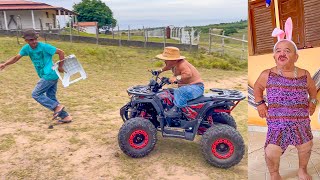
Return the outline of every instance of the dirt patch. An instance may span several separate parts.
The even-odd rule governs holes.
[[[237,76],[232,78],[218,79],[217,79],[213,81],[208,81],[204,83],[206,88],[215,88],[230,89],[234,89],[239,90],[244,93],[247,94],[247,75],[242,75],[244,76]]]

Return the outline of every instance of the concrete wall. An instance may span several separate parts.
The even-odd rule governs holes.
[[[14,15],[14,19],[18,24],[19,28],[21,25],[22,23],[22,29],[32,29],[33,27],[32,19],[31,10],[21,10],[17,11],[6,11],[7,24],[10,20],[10,15]],[[53,14],[57,13],[56,12],[55,10],[33,10],[34,14],[35,26],[36,29],[40,29],[41,28],[39,19],[41,18],[43,27],[43,29],[48,29],[48,26],[46,26],[47,23],[51,25],[52,29],[53,28],[54,22]],[[5,29],[4,18],[4,16],[3,11],[0,11],[0,19],[1,23],[0,28]],[[16,29],[16,25],[12,22],[8,27],[10,29]],[[20,21],[17,18],[19,14],[21,19],[21,23],[20,25]],[[47,17],[46,12],[48,12],[49,17]]]
[[[39,35],[48,40],[52,40],[69,41],[70,43],[70,37],[69,35],[65,35],[51,34],[47,33],[49,34],[41,34]],[[97,39],[93,37],[76,36],[72,36],[72,41],[75,42],[79,42],[96,44],[97,43]],[[166,43],[166,46],[174,46],[180,49],[181,50],[188,50],[191,48],[192,51],[197,51],[198,49],[198,45],[192,45],[192,46],[184,44],[180,44]],[[119,46],[119,40],[115,39],[99,38],[98,43],[101,45],[106,45]],[[145,45],[146,44],[142,41],[135,41],[121,40],[121,45],[123,46],[144,47]],[[163,43],[151,42],[147,42],[145,47],[152,48],[159,48],[163,49],[164,45]],[[11,30],[13,31],[0,30],[0,35],[5,36],[16,36],[16,31]]]

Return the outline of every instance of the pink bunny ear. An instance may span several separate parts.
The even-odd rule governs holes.
[[[285,24],[285,28],[286,38],[288,40],[292,40],[292,35],[293,25],[291,17],[290,17],[286,20]]]
[[[285,32],[282,30],[278,28],[275,28],[272,33],[273,38],[274,37],[277,37],[278,39],[278,41],[283,40],[285,36]]]

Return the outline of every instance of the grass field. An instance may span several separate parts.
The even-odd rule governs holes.
[[[147,70],[157,68],[162,64],[153,60],[155,55],[161,53],[163,50],[106,46],[101,46],[86,44],[50,41],[48,42],[62,49],[68,54],[75,54],[82,64],[88,75],[88,79],[74,84],[64,89],[59,81],[58,98],[65,105],[75,120],[71,124],[55,126],[53,130],[47,129],[52,113],[34,101],[31,97],[31,93],[38,79],[31,61],[26,57],[22,58],[18,63],[8,67],[0,73],[0,179],[7,179],[158,179],[247,179],[247,153],[238,165],[229,169],[220,169],[210,166],[202,156],[199,144],[201,137],[197,137],[194,142],[178,139],[163,138],[158,133],[158,142],[154,150],[146,158],[134,159],[127,156],[118,148],[117,135],[118,131],[123,123],[119,115],[119,108],[129,100],[126,91],[128,87],[139,84],[146,84],[151,76]],[[247,89],[247,72],[244,67],[237,71],[216,69],[199,68],[205,83],[206,90],[213,87],[238,89],[246,93]],[[22,45],[17,45],[15,38],[0,37],[0,62],[6,60],[13,55],[17,54]],[[247,144],[247,101],[245,100],[233,111],[233,115],[237,122],[239,130]],[[190,57],[195,63],[198,58],[210,58],[203,54],[191,54],[187,52],[182,52],[183,56]],[[170,76],[169,72],[163,75]],[[53,59],[58,60],[57,55]]]

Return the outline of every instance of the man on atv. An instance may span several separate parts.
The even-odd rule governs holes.
[[[191,100],[195,99],[203,95],[204,91],[204,86],[203,81],[200,76],[200,74],[196,68],[186,60],[184,56],[180,56],[180,52],[178,48],[174,47],[165,47],[163,53],[156,56],[158,58],[165,61],[166,66],[157,72],[160,73],[171,69],[174,75],[174,76],[169,79],[170,83],[177,83],[179,88],[175,89],[174,94],[174,106],[168,111],[163,112],[167,117],[172,118],[176,118],[181,116],[180,108],[187,118],[191,120],[195,118],[194,115],[193,110],[187,106],[187,102]]]
[[[38,42],[38,37],[37,33],[33,30],[28,30],[24,32],[23,37],[27,44],[23,46],[18,55],[14,56],[4,63],[0,63],[0,71],[9,65],[13,64],[20,60],[24,56],[29,56],[40,79],[34,89],[32,93],[32,97],[39,103],[43,106],[53,111],[53,120],[58,117],[62,118],[57,123],[68,123],[72,121],[72,117],[65,111],[64,105],[60,104],[56,97],[58,77],[55,71],[51,68],[53,64],[52,59],[53,55],[58,53],[60,61],[64,59],[64,52],[61,50],[49,44]],[[60,63],[58,68],[59,72],[64,72],[63,63]]]

